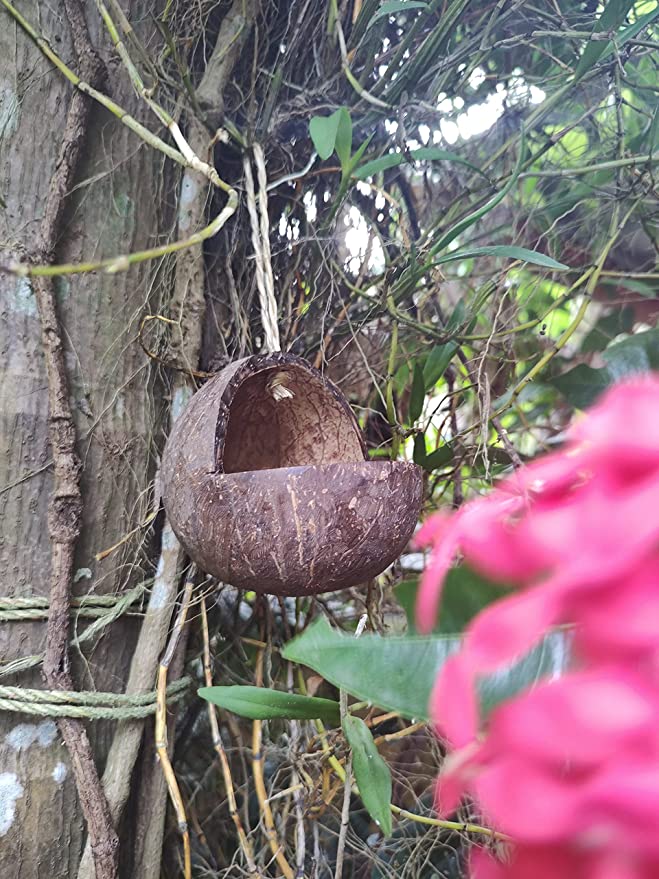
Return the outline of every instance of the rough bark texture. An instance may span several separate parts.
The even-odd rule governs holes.
[[[357,585],[377,575],[399,555],[412,533],[421,507],[423,483],[420,468],[406,462],[368,462],[355,418],[339,391],[308,364],[293,355],[276,354],[249,358],[230,365],[198,392],[175,426],[167,442],[162,471],[164,504],[170,521],[181,543],[202,569],[240,588],[283,595],[312,594]]]
[[[149,465],[162,407],[154,399],[150,368],[134,339],[140,316],[154,294],[154,266],[146,265],[118,275],[86,275],[55,281],[56,305],[63,328],[64,348],[60,353],[66,371],[79,441],[77,451],[83,463],[82,485],[83,514],[74,567],[77,592],[115,593],[151,573],[139,535],[99,563],[93,556],[118,540],[148,513]],[[48,501],[54,487],[48,424],[48,390],[36,300],[29,280],[0,276],[0,475],[0,592],[13,597],[49,594]],[[5,14],[0,10],[0,194],[7,208],[0,212],[0,242],[4,259],[33,253],[74,90]],[[4,875],[28,879],[74,876],[85,834],[68,755],[51,720],[3,714],[0,720],[0,868]],[[77,174],[55,250],[57,262],[112,255],[150,246],[169,225],[162,209],[162,157],[145,147],[110,115],[94,107],[83,165]],[[90,689],[121,691],[131,651],[132,625],[123,621],[76,665],[78,685]],[[78,67],[63,6],[25,2],[20,8],[69,64]],[[0,626],[0,661],[44,651],[45,625],[14,622]],[[114,78],[113,96],[140,118],[146,118],[122,73]],[[94,8],[86,8],[92,39],[106,62],[113,56]],[[101,763],[113,724],[89,726],[98,759]],[[4,682],[40,687],[39,670]],[[135,20],[143,20],[150,3],[133,10]]]

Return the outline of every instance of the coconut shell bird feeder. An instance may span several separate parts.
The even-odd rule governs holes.
[[[196,393],[175,425],[166,445],[162,468],[163,500],[168,518],[183,547],[201,569],[236,587],[280,595],[309,595],[361,584],[380,573],[401,554],[417,522],[422,499],[421,469],[407,461],[369,461],[358,424],[342,392],[304,360],[291,354],[278,353],[252,356],[230,364]]]

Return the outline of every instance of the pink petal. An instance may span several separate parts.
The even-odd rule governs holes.
[[[655,872],[647,873],[645,867],[639,863],[637,858],[630,859],[625,853],[616,850],[616,846],[612,846],[598,857],[594,858],[587,875],[586,879],[655,879],[659,874]]]
[[[581,655],[587,656],[591,661],[609,661],[616,658],[623,660],[644,654],[653,655],[659,648],[658,633],[659,619],[659,555],[655,555],[642,561],[633,572],[628,572],[623,589],[618,576],[601,584],[595,596],[590,592],[576,597],[572,603],[571,616],[581,621],[577,636],[577,645]]]
[[[596,455],[603,449],[608,451],[620,465],[629,460],[644,465],[659,465],[659,375],[649,374],[628,379],[613,386],[585,416],[574,423],[569,433],[571,441],[589,444]]]
[[[453,562],[458,550],[458,536],[456,530],[452,528],[447,534],[433,549],[430,560],[425,569],[421,578],[415,610],[415,618],[417,630],[423,634],[430,633],[436,624],[445,577]]]
[[[612,668],[592,671],[573,673],[559,680],[544,684],[501,706],[492,714],[489,737],[500,751],[527,755],[531,758],[559,768],[569,764],[573,773],[587,767],[596,767],[604,761],[614,759],[622,748],[644,743],[659,721],[658,701],[646,683],[636,677]]]
[[[447,818],[457,810],[463,797],[468,791],[468,773],[464,771],[462,766],[454,765],[451,761],[456,754],[452,754],[447,760],[447,768],[443,768],[437,780],[435,791],[435,800],[434,804],[435,810],[440,817]]]
[[[471,852],[469,862],[469,875],[470,879],[506,879],[510,876],[505,866],[499,861],[489,852],[481,848],[474,848]]]
[[[417,548],[423,548],[441,540],[452,525],[453,520],[453,516],[438,511],[428,518],[420,528],[413,539],[413,545]]]
[[[499,829],[520,841],[531,843],[546,843],[570,839],[577,830],[583,828],[589,816],[583,810],[577,790],[558,773],[546,770],[530,761],[522,759],[512,754],[503,754],[490,765],[483,768],[471,785],[477,801],[490,821]]]
[[[560,594],[545,586],[538,586],[500,600],[484,609],[472,622],[467,631],[464,649],[473,664],[474,671],[481,673],[491,672],[527,652],[537,643],[550,626],[556,622],[560,614]]]
[[[454,748],[461,748],[473,742],[478,732],[479,715],[473,676],[470,671],[463,654],[459,653],[451,657],[445,662],[433,689],[430,701],[430,715],[440,734],[448,740]]]

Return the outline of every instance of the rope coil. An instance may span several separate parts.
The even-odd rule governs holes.
[[[36,715],[46,717],[74,717],[89,720],[111,719],[117,720],[140,719],[156,713],[157,695],[155,691],[128,696],[122,693],[42,690],[18,687],[0,686],[0,710]],[[167,690],[168,701],[174,702],[180,700],[191,683],[191,679],[187,677],[171,683]]]
[[[105,609],[86,630],[71,640],[71,646],[76,647],[94,638],[105,628],[130,609],[141,597],[152,581],[139,583],[132,589],[119,596],[85,596],[73,601],[72,613],[83,615],[83,609],[96,610]],[[0,600],[0,620],[16,621],[21,620],[37,620],[47,618],[48,598],[34,597],[36,598],[4,598]],[[0,678],[24,672],[41,664],[44,658],[43,654],[34,654],[8,661],[0,662]]]

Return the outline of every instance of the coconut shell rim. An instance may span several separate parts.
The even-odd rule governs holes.
[[[317,380],[322,386],[324,391],[330,394],[339,405],[350,424],[357,438],[365,461],[369,461],[365,440],[357,419],[346,397],[338,387],[318,369],[299,356],[291,353],[276,352],[272,353],[251,355],[242,359],[220,396],[215,425],[215,442],[214,449],[215,473],[226,475],[223,467],[224,449],[233,402],[239,388],[245,380],[261,372],[276,368],[289,369],[298,369]],[[254,470],[236,472],[259,472]]]

